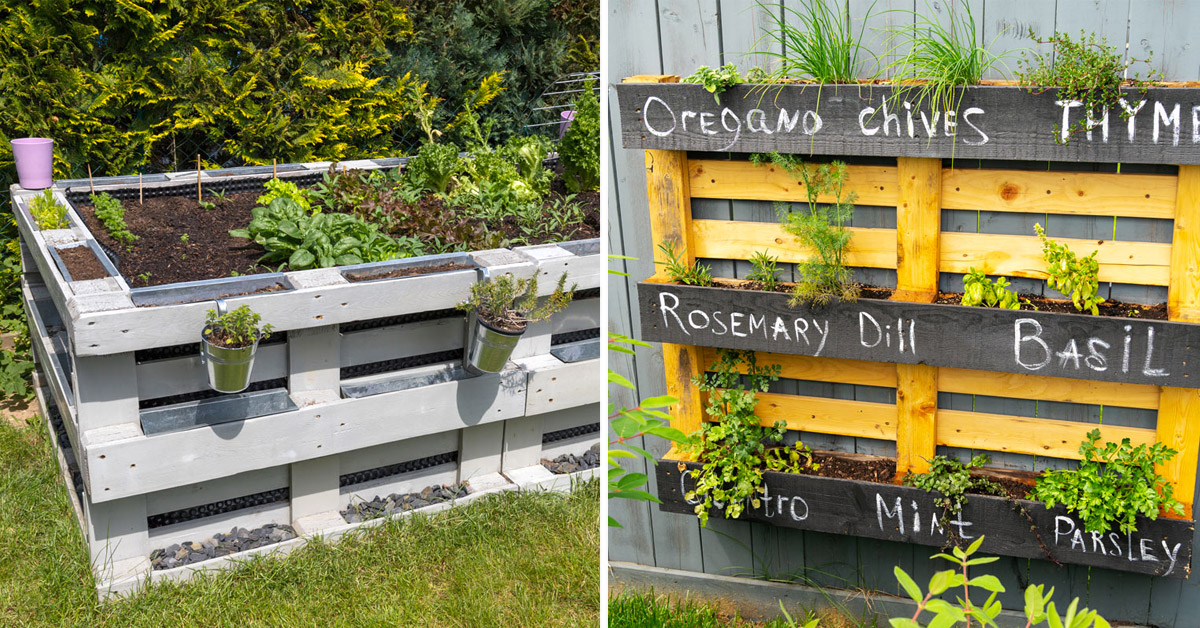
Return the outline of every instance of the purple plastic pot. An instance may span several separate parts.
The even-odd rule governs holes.
[[[11,140],[12,149],[17,170],[19,183],[24,189],[42,189],[51,187],[53,175],[53,140],[46,138],[20,138]]]
[[[570,127],[576,112],[575,110],[567,110],[560,113],[562,120],[560,123],[560,131],[559,138],[560,141]]]

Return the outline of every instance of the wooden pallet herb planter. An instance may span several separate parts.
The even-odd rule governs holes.
[[[719,104],[699,85],[679,85],[677,76],[638,76],[617,86],[624,147],[644,150],[652,246],[672,241],[685,268],[702,259],[744,263],[763,252],[783,264],[803,263],[813,254],[776,223],[712,217],[715,212],[693,213],[693,201],[805,202],[809,198],[803,183],[780,167],[713,155],[713,151],[816,154],[819,162],[842,156],[873,157],[849,166],[844,191],[859,205],[894,209],[894,227],[852,227],[845,266],[896,272],[892,297],[789,308],[787,294],[740,289],[745,282],[719,279],[714,287],[679,286],[662,271],[639,284],[642,338],[662,342],[667,393],[681,401],[670,409],[673,428],[694,433],[706,419],[703,394],[691,381],[717,361],[719,348],[754,350],[759,365],[779,365],[784,379],[867,387],[895,401],[833,398],[774,391],[757,394],[755,414],[765,427],[781,422],[790,431],[895,444],[896,474],[924,473],[940,446],[1078,461],[1080,443],[1097,427],[1103,441],[1160,442],[1180,453],[1155,470],[1172,484],[1186,514],[1139,522],[1138,532],[1096,540],[1065,512],[1024,503],[1059,561],[1187,578],[1200,438],[1200,395],[1191,373],[1200,320],[1200,253],[1200,135],[1193,136],[1192,110],[1200,111],[1200,91],[1163,87],[1125,95],[1137,110],[1128,121],[1114,115],[1063,143],[1054,130],[1082,110],[1045,92],[1006,86],[964,88],[958,113],[923,111],[885,86],[787,85],[764,93],[739,85],[720,95]],[[1098,250],[1099,281],[1148,294],[1165,286],[1167,321],[936,304],[945,273],[1046,279],[1042,245],[1036,235],[971,233],[942,228],[948,210],[1173,222],[1171,243],[1053,238],[1081,256]],[[746,510],[745,518],[814,530],[936,545],[945,541],[927,536],[930,494],[918,489],[766,472],[772,512]],[[939,407],[940,393],[1107,406],[1157,414],[1155,424],[1132,426]],[[1025,557],[1043,555],[1032,534],[1021,540],[1004,530],[1017,528],[1001,499],[973,496],[962,517],[989,536],[986,551]],[[672,453],[657,466],[664,510],[692,513],[680,476],[694,461]],[[1112,172],[1113,167],[1046,170],[1044,161],[1160,164],[1139,174]],[[1040,161],[1034,168],[958,163],[977,159]],[[806,501],[811,515],[796,522],[788,509],[795,497]],[[920,512],[922,539],[915,532],[913,503]],[[661,248],[654,261],[671,261]],[[816,203],[841,201],[821,194]]]
[[[763,522],[777,526],[939,547],[950,542],[949,533],[964,542],[985,535],[982,552],[1026,558],[1047,559],[1027,520],[1003,497],[969,495],[965,507],[942,524],[943,509],[936,503],[938,496],[914,487],[768,471],[763,474],[766,490],[757,509],[748,504],[739,519]],[[1049,509],[1039,502],[1018,500],[1029,514],[1040,537],[1053,558],[1061,562],[1121,570],[1173,578],[1186,578],[1190,575],[1194,522],[1160,517],[1153,521],[1139,517],[1137,531],[1129,534],[1114,531],[1102,534],[1085,531],[1083,524],[1060,507]],[[691,476],[701,468],[701,464],[667,458],[656,463],[659,494],[664,511],[692,514],[696,503],[685,496],[695,484]]]
[[[582,454],[598,440],[598,431],[578,431],[598,423],[599,287],[603,274],[598,240],[548,244],[136,288],[119,272],[94,280],[69,280],[49,250],[56,245],[94,246],[96,241],[68,203],[69,229],[40,231],[23,211],[28,194],[16,188],[14,198],[22,244],[22,290],[36,362],[39,402],[45,415],[58,417],[54,437],[91,556],[100,595],[130,591],[150,579],[176,579],[200,569],[235,565],[224,557],[151,574],[151,551],[187,541],[199,541],[235,526],[253,530],[269,524],[293,526],[302,536],[348,530],[340,513],[353,503],[434,485],[470,482],[475,490],[538,484],[505,476],[540,476],[540,459],[565,453]],[[541,296],[549,295],[564,272],[579,291],[563,312],[530,326],[499,373],[473,377],[462,369],[466,317],[454,307],[469,295],[481,268],[522,278],[538,277]],[[259,344],[246,392],[214,394],[199,356],[198,335],[216,299],[224,299],[231,311],[245,304],[276,330]],[[259,186],[272,175],[271,168],[204,175],[234,187]],[[96,180],[97,188],[137,196],[137,177],[130,181]],[[279,170],[318,178],[329,164],[292,164]],[[364,168],[395,167],[393,162],[347,164]],[[164,176],[164,189],[179,185]]]

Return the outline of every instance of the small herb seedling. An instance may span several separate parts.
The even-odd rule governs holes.
[[[180,237],[180,241],[186,246],[189,242],[189,234],[185,233],[183,233]]]
[[[565,271],[559,279],[555,290],[542,304],[538,305],[537,275],[527,279],[518,279],[508,273],[471,285],[471,297],[456,307],[463,311],[475,311],[482,320],[494,326],[511,331],[522,331],[528,323],[543,320],[564,309],[572,300],[576,286],[565,288],[567,277]]]
[[[764,461],[767,469],[778,472],[793,473],[799,473],[814,472],[820,469],[821,465],[813,460],[812,450],[798,440],[792,447],[777,447],[767,449],[764,454]]]
[[[1047,285],[1065,295],[1069,295],[1074,306],[1079,311],[1089,311],[1094,315],[1098,315],[1098,304],[1103,303],[1105,299],[1098,297],[1098,262],[1096,258],[1098,250],[1085,257],[1079,258],[1065,245],[1048,239],[1040,223],[1035,223],[1035,230],[1043,245],[1043,256],[1047,266]]]
[[[228,200],[227,191],[211,191],[210,196],[216,204],[225,204]]]
[[[220,347],[233,348],[242,348],[250,346],[259,340],[268,338],[274,328],[269,324],[261,325],[261,316],[245,305],[243,305],[222,315],[216,310],[209,310],[206,316],[207,332],[205,337],[210,343]]]
[[[69,222],[66,217],[67,207],[58,203],[54,198],[52,189],[48,188],[43,192],[31,198],[28,205],[29,212],[40,230],[58,229],[69,228]]]
[[[93,204],[96,217],[102,222],[110,237],[114,240],[125,245],[127,250],[131,249],[134,241],[139,240],[138,236],[129,231],[125,218],[125,209],[119,200],[106,193],[92,194],[90,198]]]
[[[712,286],[712,278],[710,268],[697,263],[690,267],[680,259],[680,253],[676,251],[676,243],[672,241],[663,241],[658,248],[666,255],[667,261],[655,261],[656,265],[664,266],[665,271],[672,281],[686,285],[707,286]]]
[[[747,280],[754,283],[763,290],[774,292],[778,288],[779,282],[777,263],[779,257],[768,255],[764,250],[756,253],[749,260],[752,265],[752,271],[745,276]]]
[[[212,210],[216,209],[216,203],[207,201],[198,201],[198,206],[205,210]]]
[[[718,68],[710,68],[706,66],[700,66],[683,82],[690,83],[699,83],[709,92],[713,94],[716,102],[720,104],[720,94],[730,87],[743,81],[735,64],[730,63]]]
[[[965,306],[977,306],[996,307],[1006,309],[1020,309],[1021,301],[1017,293],[1013,290],[1008,289],[1008,280],[1003,277],[997,278],[994,282],[986,277],[984,273],[971,267],[969,273],[963,277],[964,290],[961,304]]]

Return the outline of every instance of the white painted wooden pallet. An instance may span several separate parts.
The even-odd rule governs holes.
[[[478,274],[472,270],[351,284],[338,268],[291,272],[282,275],[293,290],[226,298],[230,309],[246,303],[286,336],[286,342],[260,346],[251,381],[283,380],[295,410],[148,436],[142,429],[140,408],[145,402],[207,391],[207,377],[198,357],[187,352],[138,361],[135,353],[195,343],[211,301],[136,308],[129,285],[121,278],[68,282],[46,247],[94,240],[73,208],[68,213],[72,229],[39,232],[25,209],[29,193],[14,186],[14,206],[22,239],[23,293],[39,375],[38,398],[44,416],[54,407],[61,414],[66,443],[51,432],[68,487],[72,487],[70,467],[77,467],[84,489],[69,491],[90,551],[99,593],[129,591],[148,579],[176,578],[168,572],[150,573],[149,552],[176,542],[201,540],[235,526],[251,529],[268,523],[291,524],[308,535],[338,531],[346,525],[338,512],[352,502],[464,480],[480,486],[517,487],[499,474],[539,465],[540,459],[586,451],[600,436],[595,432],[542,445],[544,434],[599,423],[600,359],[566,363],[550,354],[554,336],[598,329],[600,298],[581,299],[547,322],[530,325],[503,373],[475,377],[444,377],[459,364],[454,360],[345,379],[341,369],[462,350],[464,319],[440,314],[466,297]],[[540,294],[548,294],[563,271],[580,290],[599,288],[604,273],[597,240],[469,253],[469,260],[492,271],[540,277]],[[150,528],[150,518],[286,487],[287,499]],[[340,480],[360,472],[452,451],[458,460],[341,487]],[[435,376],[425,384],[362,397],[344,397],[342,386]],[[302,544],[293,542],[262,549],[273,552]],[[560,486],[562,477],[542,478],[543,484]],[[236,562],[221,558],[198,566]]]

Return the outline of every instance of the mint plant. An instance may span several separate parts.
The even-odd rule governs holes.
[[[1006,494],[1005,490],[998,484],[986,478],[971,475],[971,471],[984,467],[990,459],[986,454],[978,454],[965,464],[956,459],[938,455],[929,460],[929,471],[925,473],[906,475],[903,481],[905,485],[912,486],[930,492],[937,492],[942,495],[941,506],[950,513],[958,513],[966,503],[967,493],[981,493],[1002,496]],[[943,526],[945,526],[945,515],[943,515]]]
[[[460,310],[468,312],[475,311],[480,319],[494,327],[515,332],[523,331],[528,323],[544,320],[566,308],[574,296],[575,284],[569,289],[564,288],[568,275],[564,272],[559,279],[555,290],[542,304],[538,304],[538,282],[536,274],[529,279],[517,278],[508,273],[471,285],[471,297],[456,306]]]
[[[1016,291],[1008,289],[1008,279],[999,276],[994,282],[983,273],[971,267],[969,272],[963,279],[964,290],[961,304],[965,306],[977,306],[996,307],[1006,309],[1020,309],[1020,300]]]
[[[48,188],[41,193],[32,197],[28,204],[29,211],[39,230],[61,229],[70,227],[69,222],[66,217],[67,207],[58,203],[53,196],[52,189]]]
[[[690,267],[680,259],[680,255],[676,250],[676,244],[673,240],[660,243],[658,248],[667,258],[667,262],[655,261],[656,265],[664,266],[664,270],[672,281],[686,285],[707,286],[712,286],[712,279],[710,267],[697,263]]]
[[[1098,315],[1098,304],[1103,303],[1105,299],[1098,297],[1098,262],[1096,258],[1098,251],[1094,251],[1088,256],[1079,259],[1066,245],[1048,239],[1040,223],[1035,223],[1035,231],[1043,244],[1043,257],[1047,265],[1047,284],[1064,295],[1068,295],[1077,311],[1089,311],[1094,315]]]
[[[1079,450],[1082,460],[1077,469],[1047,471],[1038,478],[1031,498],[1044,502],[1049,509],[1059,504],[1082,519],[1087,530],[1099,533],[1109,532],[1115,522],[1123,534],[1136,531],[1136,517],[1140,515],[1155,520],[1161,510],[1181,514],[1184,506],[1174,498],[1172,484],[1157,473],[1155,467],[1169,460],[1178,453],[1161,443],[1133,446],[1127,437],[1119,443],[1108,442],[1102,447],[1097,447],[1101,432],[1096,429],[1088,433],[1087,440],[1082,442]]]
[[[127,250],[131,248],[134,241],[139,240],[138,236],[129,231],[128,226],[124,219],[125,209],[119,200],[106,193],[92,194],[89,198],[93,204],[96,216],[101,221],[110,237],[114,240],[125,245]]]
[[[852,271],[844,263],[852,236],[846,225],[852,219],[854,194],[843,189],[849,173],[846,164],[838,161],[817,165],[806,165],[797,155],[767,154],[751,154],[750,161],[758,166],[773,164],[799,179],[804,186],[807,198],[807,211],[793,212],[789,203],[777,202],[775,206],[783,229],[813,251],[809,259],[797,266],[800,276],[793,291],[791,302],[793,306],[807,301],[817,305],[825,304],[836,298],[848,301],[856,301],[861,288],[853,281]],[[835,200],[832,204],[818,203],[820,195],[832,195]]]
[[[206,315],[207,332],[205,338],[213,345],[228,348],[240,348],[249,347],[260,340],[268,338],[273,330],[271,324],[261,325],[261,315],[251,310],[248,305],[243,305],[222,315],[215,309],[208,311]]]
[[[724,503],[724,517],[738,518],[748,502],[756,509],[761,504],[759,496],[764,490],[762,478],[766,460],[765,441],[780,442],[785,434],[785,424],[781,421],[770,427],[763,427],[754,412],[758,402],[756,392],[767,392],[771,382],[779,379],[780,365],[759,366],[754,352],[721,349],[712,373],[698,375],[691,381],[702,391],[709,394],[705,412],[716,422],[705,422],[693,436],[694,444],[687,447],[704,466],[695,476],[695,488],[687,493],[687,499],[700,501],[694,508],[702,526],[706,526],[711,508],[717,503]]]

